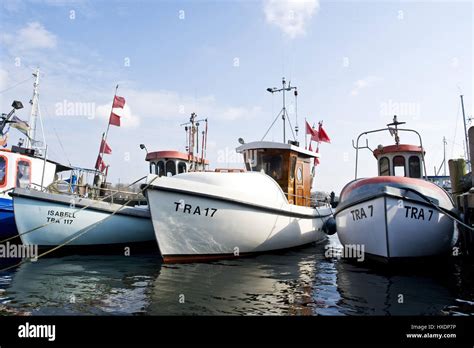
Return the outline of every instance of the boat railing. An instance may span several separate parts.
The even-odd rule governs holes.
[[[123,200],[123,196],[128,199],[135,196],[138,202],[145,199],[143,195],[139,192],[136,192],[113,188],[101,187],[88,184],[72,184],[68,181],[62,180],[58,180],[48,186],[43,188],[42,191],[46,192],[62,194],[74,196],[78,196],[91,199],[103,198],[111,202]],[[40,185],[34,184],[30,184],[30,188],[36,188],[33,186],[41,187]]]
[[[328,202],[321,201],[315,198],[306,196],[298,195],[290,193],[284,192],[284,193],[288,200],[290,200],[290,196],[292,198],[302,198],[305,206],[307,206],[308,201],[310,206],[312,207],[319,206],[318,203],[323,203],[323,205],[328,204],[330,203]],[[293,199],[293,204],[295,204],[294,201]]]

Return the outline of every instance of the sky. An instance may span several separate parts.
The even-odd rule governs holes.
[[[269,94],[265,88],[281,86],[282,76],[299,90],[297,109],[293,95],[287,95],[287,104],[293,126],[297,120],[300,129],[298,140],[304,144],[304,119],[315,125],[321,120],[332,141],[320,145],[321,161],[315,172],[314,189],[339,192],[346,183],[354,178],[355,151],[351,142],[360,132],[384,127],[395,115],[422,134],[429,176],[443,161],[443,137],[447,138],[446,155],[448,159],[464,156],[463,127],[459,95],[464,94],[466,117],[474,116],[473,105],[473,3],[469,1],[324,1],[310,0],[172,1],[0,0],[0,108],[6,114],[13,100],[21,100],[26,107],[16,114],[25,121],[29,118],[32,89],[32,73],[36,67],[40,68],[40,106],[49,158],[57,161],[90,168],[95,164],[102,134],[106,129],[115,86],[119,85],[117,94],[126,98],[121,127],[111,127],[108,142],[114,152],[104,158],[110,166],[109,182],[131,182],[149,172],[144,150],[139,149],[141,142],[151,151],[178,149],[184,152],[186,131],[179,125],[188,121],[191,111],[209,120],[208,158],[212,167],[241,167],[240,158],[234,151],[241,137],[247,142],[260,140],[282,107],[280,94]],[[359,177],[376,175],[376,162],[369,150],[361,150]],[[369,138],[369,147],[393,144],[389,133]],[[282,141],[282,124],[278,121],[264,140]],[[21,135],[12,129],[8,145],[15,145]],[[413,143],[416,139],[402,134],[402,142]]]

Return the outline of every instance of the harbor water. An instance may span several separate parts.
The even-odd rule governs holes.
[[[325,257],[328,244],[309,246],[300,249],[239,259],[207,263],[163,265],[158,255],[76,255],[41,258],[35,262],[27,262],[14,269],[0,273],[0,315],[332,315],[474,315],[474,301],[473,264],[459,258],[449,260],[440,266],[427,264],[423,267],[396,269],[376,269],[342,259]],[[332,236],[328,245],[337,246],[337,236]],[[2,266],[8,265],[3,259]]]

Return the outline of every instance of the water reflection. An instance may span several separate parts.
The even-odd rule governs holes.
[[[94,256],[73,256],[41,259],[34,263],[27,263],[10,272],[0,273],[0,314],[63,315],[311,315],[372,315],[473,314],[473,301],[472,265],[460,264],[449,265],[441,269],[434,267],[415,272],[400,271],[388,272],[370,269],[361,265],[324,257],[324,244],[292,251],[249,258],[212,263],[169,265],[162,265],[157,255],[125,256],[100,255]]]

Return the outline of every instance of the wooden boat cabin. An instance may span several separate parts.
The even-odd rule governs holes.
[[[267,142],[261,141],[244,144],[235,150],[243,155],[247,171],[262,171],[273,178],[279,185],[287,197],[289,203],[301,206],[311,206],[311,189],[313,176],[311,170],[311,166],[314,158],[320,157],[318,153],[301,148],[296,142],[290,142],[287,144],[275,142]]]
[[[403,144],[399,144],[397,145],[393,145],[385,146],[379,145],[378,148],[373,151],[373,153],[378,163],[378,176],[399,176],[423,179],[424,150],[419,146]]]
[[[146,161],[150,162],[150,174],[155,174],[159,176],[173,176],[177,174],[193,171],[200,171],[207,170],[209,165],[209,161],[200,157],[194,156],[177,151],[157,151],[148,153],[146,157]]]

